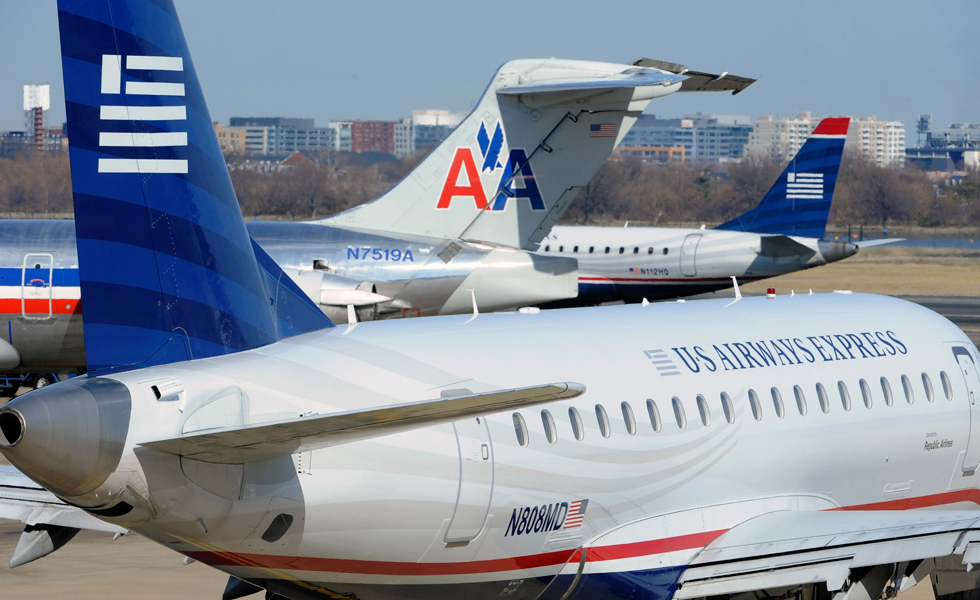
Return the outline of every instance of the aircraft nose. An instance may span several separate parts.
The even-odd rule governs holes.
[[[11,401],[0,410],[0,452],[18,469],[59,496],[74,497],[85,495],[99,488],[115,470],[121,459],[129,428],[131,409],[131,396],[126,385],[112,379],[79,377],[56,385],[38,389]]]

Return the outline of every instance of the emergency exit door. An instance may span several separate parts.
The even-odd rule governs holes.
[[[980,464],[980,404],[980,375],[978,375],[977,366],[972,354],[964,346],[953,346],[952,351],[958,362],[966,387],[970,413],[970,434],[968,439],[966,451],[962,467],[964,471],[975,471]]]
[[[21,301],[21,311],[23,319],[36,320],[44,320],[52,318],[53,268],[53,256],[49,254],[25,254],[22,270]]]
[[[701,234],[691,234],[686,236],[683,242],[680,255],[680,267],[682,275],[690,277],[697,275],[696,266],[696,251],[700,240],[702,236]]]
[[[467,542],[477,537],[484,527],[492,497],[494,468],[492,445],[485,417],[476,417],[453,422],[459,451],[459,483],[456,506],[444,541],[448,543],[458,543]]]

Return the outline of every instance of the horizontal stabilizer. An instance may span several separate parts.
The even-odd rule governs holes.
[[[852,242],[860,248],[864,248],[885,245],[898,242],[906,240],[903,238],[887,238],[883,239],[878,239],[858,241]]]
[[[146,443],[142,447],[209,462],[232,463],[254,462],[280,456],[313,450],[458,420],[463,418],[519,408],[575,397],[585,392],[585,387],[577,383],[555,383],[545,385],[421,401],[370,409],[312,416],[246,427],[221,429],[177,438]]]
[[[546,80],[535,83],[526,83],[498,88],[497,94],[510,95],[539,94],[553,92],[589,91],[600,92],[613,89],[632,88],[658,85],[667,86],[684,81],[686,76],[682,76],[653,69],[637,67],[616,74],[600,78],[590,77],[579,77],[563,80]]]
[[[810,254],[815,254],[815,250],[785,235],[763,235],[760,239],[760,255],[768,257],[792,257]]]
[[[0,466],[0,519],[7,519],[19,521],[31,527],[42,525],[50,525],[66,528],[83,529],[116,533],[127,533],[125,529],[102,521],[88,514],[81,509],[67,504],[25,476],[12,466]]]
[[[867,568],[963,554],[980,541],[980,516],[974,511],[864,511],[804,512],[782,511],[766,514],[749,520],[723,533],[697,554],[679,581],[675,598],[684,599],[789,587],[806,583],[825,582],[831,592],[841,589],[846,579],[864,572]]]
[[[684,65],[651,59],[643,58],[631,64],[636,66],[657,69],[684,76],[686,78],[682,84],[679,91],[683,92],[698,91],[731,91],[733,95],[739,93],[757,80],[755,79],[731,75],[727,73],[715,74],[689,70]]]

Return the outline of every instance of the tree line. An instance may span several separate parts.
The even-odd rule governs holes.
[[[750,209],[758,203],[785,166],[772,158],[749,157],[740,162],[696,167],[685,163],[651,164],[632,157],[610,157],[568,210],[561,222],[577,224],[605,224],[629,222],[665,226],[681,223],[721,223]],[[347,153],[325,152],[308,154],[308,160],[289,166],[249,163],[242,157],[229,157],[229,171],[245,217],[260,216],[287,219],[309,219],[333,214],[370,200],[392,187],[418,163],[420,157],[371,163],[362,156]],[[980,225],[980,175],[974,172],[957,185],[931,182],[927,174],[911,166],[901,169],[882,168],[855,156],[845,155],[838,179],[830,219],[836,225],[870,225],[967,226]],[[68,213],[72,211],[71,184],[67,155],[23,156],[0,160],[0,215]]]

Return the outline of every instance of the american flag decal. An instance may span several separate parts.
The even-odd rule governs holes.
[[[590,137],[595,138],[605,138],[616,137],[617,128],[615,123],[603,123],[599,124],[590,124]]]
[[[787,173],[787,198],[794,199],[822,199],[824,191],[824,177],[823,173]]]
[[[568,516],[566,517],[563,529],[579,528],[583,522],[588,503],[588,499],[573,502],[569,505]]]

